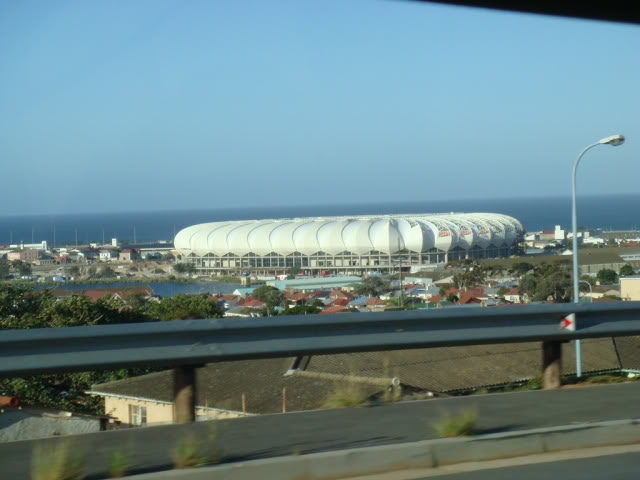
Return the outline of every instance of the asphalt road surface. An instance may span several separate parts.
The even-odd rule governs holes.
[[[424,440],[434,437],[432,425],[444,412],[455,412],[460,409],[475,408],[478,413],[478,433],[488,433],[510,431],[609,420],[619,420],[640,417],[640,382],[634,383],[594,387],[448,398],[393,404],[368,408],[331,410],[260,416],[214,422],[200,422],[190,425],[169,425],[104,432],[36,441],[12,442],[0,445],[0,479],[14,479],[29,478],[32,448],[36,442],[48,447],[59,441],[69,442],[73,450],[85,455],[89,478],[103,478],[108,460],[115,450],[124,449],[128,454],[132,472],[140,473],[171,468],[171,452],[179,440],[189,435],[197,437],[203,448],[214,448],[207,440],[211,424],[217,424],[217,448],[226,462],[323,451]]]
[[[449,480],[530,480],[552,479],[573,480],[637,480],[640,476],[640,452],[584,458],[506,467],[494,469],[486,469],[470,472],[423,477],[421,480],[432,480],[436,479]]]

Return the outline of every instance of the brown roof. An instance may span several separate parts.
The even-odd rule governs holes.
[[[94,299],[99,299],[106,296],[109,297],[116,295],[123,299],[134,294],[141,294],[147,296],[151,296],[153,292],[151,287],[146,285],[141,286],[119,287],[110,287],[81,290],[56,289],[52,291],[52,294],[57,297],[61,297],[73,295],[79,295],[88,297]]]
[[[503,344],[405,350],[312,356],[306,369],[311,371],[368,377],[399,377],[402,384],[422,389],[442,392],[508,383],[540,376],[542,367],[541,343]],[[584,372],[621,369],[612,338],[586,339],[582,341],[582,364]],[[567,374],[575,371],[574,343],[563,344],[563,372]],[[640,364],[640,337],[636,337],[637,356]]]
[[[369,298],[363,302],[363,305],[372,306],[381,305],[385,305],[385,302],[377,297],[371,297]]]
[[[290,375],[284,376],[293,363],[293,358],[224,362],[207,365],[196,370],[196,405],[235,411],[242,411],[242,395],[245,394],[247,413],[270,413],[282,412],[282,389],[286,388],[287,411],[301,411],[321,408],[329,392],[348,383],[343,379],[330,376]],[[131,378],[92,386],[91,391],[168,402],[173,402],[173,372],[169,370]],[[371,384],[364,384],[363,389],[367,395],[372,395],[384,388],[372,380]]]
[[[342,305],[335,305],[328,307],[318,313],[323,314],[338,313],[346,309],[346,306]]]
[[[351,300],[355,298],[355,296],[350,293],[340,289],[335,288],[331,288],[329,296],[332,297],[339,298],[343,298]]]

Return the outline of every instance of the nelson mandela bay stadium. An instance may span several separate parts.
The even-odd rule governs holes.
[[[489,213],[401,215],[304,218],[216,222],[194,225],[181,230],[175,237],[174,244],[184,262],[193,263],[200,274],[224,274],[250,271],[255,274],[282,273],[295,265],[306,271],[334,273],[362,273],[377,271],[407,270],[411,267],[442,264],[454,260],[466,258],[479,259],[509,256],[523,235],[523,228],[518,220],[505,215]]]

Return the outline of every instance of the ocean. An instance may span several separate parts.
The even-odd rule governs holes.
[[[466,212],[481,212],[500,213],[516,217],[528,232],[546,229],[553,229],[556,224],[567,230],[571,228],[571,197],[548,197],[541,198],[486,199],[383,203],[336,204],[330,205],[304,206],[294,205],[271,207],[154,211],[113,213],[13,216],[0,216],[0,244],[23,242],[28,243],[46,241],[51,245],[69,245],[108,241],[114,238],[131,243],[142,243],[173,239],[174,233],[187,226],[199,223],[229,220],[326,216]],[[579,226],[609,230],[637,229],[640,225],[640,195],[578,196],[577,205]]]

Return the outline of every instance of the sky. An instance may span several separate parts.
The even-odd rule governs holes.
[[[439,200],[446,199],[534,197],[570,195],[572,163],[583,148],[603,137],[622,132],[628,141],[621,147],[600,146],[586,153],[578,172],[578,194],[639,193],[640,172],[639,26],[512,13],[393,0],[227,0],[138,0],[132,1],[0,0],[0,215],[48,214]]]

